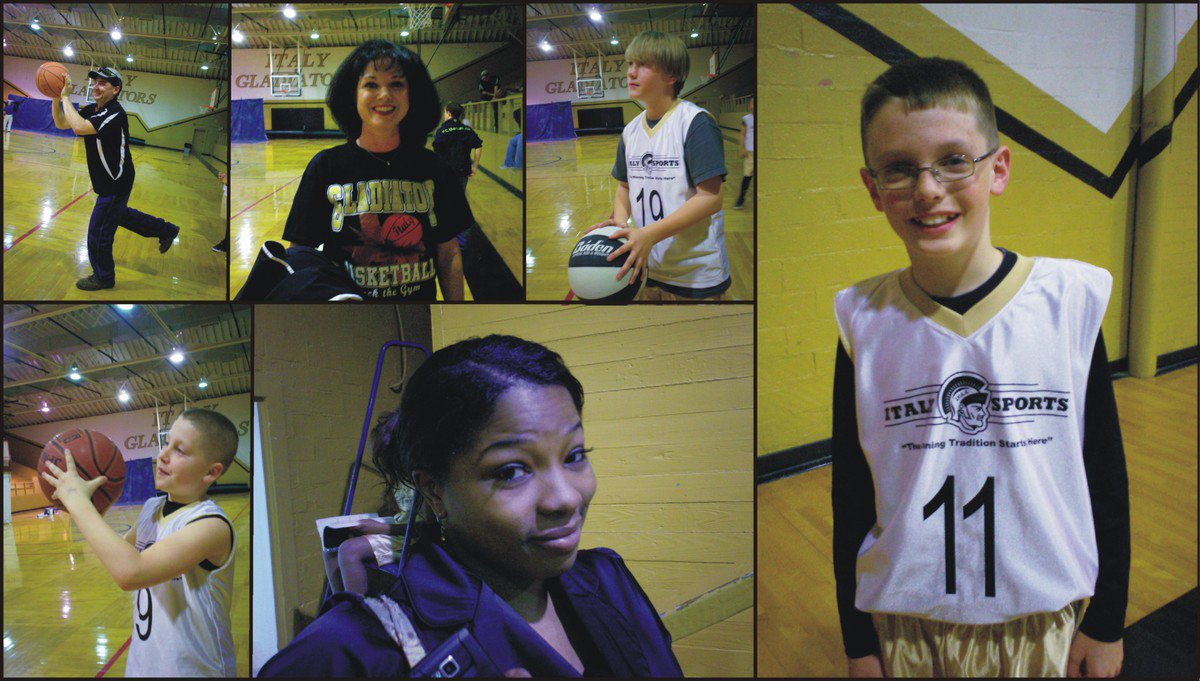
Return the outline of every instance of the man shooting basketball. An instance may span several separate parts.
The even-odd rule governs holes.
[[[113,245],[118,225],[142,236],[159,239],[159,253],[165,253],[171,246],[181,228],[160,218],[129,208],[127,204],[132,191],[135,172],[129,145],[128,117],[117,99],[124,83],[117,69],[104,67],[87,74],[95,80],[91,93],[94,103],[85,106],[77,112],[69,99],[73,82],[67,74],[60,98],[61,106],[55,105],[51,110],[57,128],[70,129],[85,140],[85,150],[92,188],[98,196],[89,224],[87,238],[88,257],[94,273],[76,282],[77,289],[89,291],[113,288],[115,284],[115,265],[113,257]]]

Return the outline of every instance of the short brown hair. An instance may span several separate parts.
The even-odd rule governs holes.
[[[640,32],[628,45],[624,55],[627,61],[638,61],[652,66],[675,78],[674,95],[678,98],[690,69],[690,61],[686,45],[678,37],[651,30]]]
[[[222,474],[229,469],[236,455],[238,444],[238,435],[236,427],[226,416],[214,410],[193,408],[180,413],[179,420],[186,419],[199,431],[201,438],[201,449],[205,457],[212,463],[220,462],[223,466]]]
[[[960,61],[932,57],[916,59],[892,66],[868,86],[861,103],[861,140],[864,158],[868,162],[866,144],[868,127],[875,114],[890,100],[899,99],[909,111],[943,107],[958,109],[975,115],[979,129],[990,148],[999,147],[999,135],[993,103],[986,84],[975,72]]]

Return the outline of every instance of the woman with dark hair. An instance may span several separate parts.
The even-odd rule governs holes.
[[[333,596],[330,608],[260,670],[263,676],[425,676],[457,670],[472,675],[662,677],[682,675],[667,632],[653,606],[619,556],[608,549],[579,550],[582,528],[597,485],[585,445],[581,415],[584,397],[582,387],[556,353],[536,343],[509,336],[491,336],[458,342],[433,354],[410,378],[398,409],[384,417],[374,431],[374,463],[389,483],[415,486],[433,518],[407,547],[391,587],[366,597],[345,592]]]
[[[369,298],[431,300],[436,298],[435,276],[446,300],[463,300],[462,260],[454,236],[474,224],[461,184],[438,156],[425,148],[426,138],[437,125],[441,109],[438,93],[425,66],[416,54],[387,40],[370,40],[353,51],[338,68],[328,90],[326,104],[348,143],[319,152],[309,163],[299,185],[282,236],[294,245],[324,248],[324,254],[344,267]]]

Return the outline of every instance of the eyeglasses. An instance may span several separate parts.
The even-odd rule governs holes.
[[[868,169],[868,174],[875,179],[878,187],[885,190],[904,190],[914,188],[922,171],[929,170],[937,181],[944,184],[965,179],[974,174],[976,164],[996,152],[998,147],[974,159],[961,154],[952,155],[938,161],[929,167],[920,167],[909,164],[893,164],[879,171]]]

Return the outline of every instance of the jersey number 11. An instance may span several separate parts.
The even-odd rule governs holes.
[[[992,597],[996,596],[995,575],[994,478],[989,476],[980,490],[963,508],[963,519],[969,518],[982,508],[984,512],[984,551],[985,573],[985,597]],[[954,476],[948,476],[940,489],[923,507],[924,519],[930,518],[939,508],[943,508],[945,546],[945,566],[946,594],[956,594],[956,578],[955,547]]]

